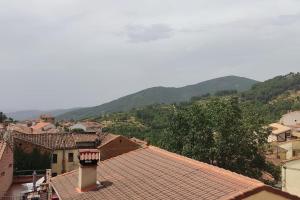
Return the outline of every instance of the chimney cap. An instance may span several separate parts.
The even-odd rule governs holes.
[[[100,154],[99,150],[95,149],[79,149],[79,153],[78,157],[81,165],[97,165],[97,164],[100,159]]]

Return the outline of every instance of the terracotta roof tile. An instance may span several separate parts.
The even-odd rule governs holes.
[[[3,154],[5,150],[7,144],[4,140],[0,140],[0,161],[1,159]]]
[[[45,133],[41,134],[15,134],[14,137],[18,139],[33,143],[34,144],[39,145],[48,149],[72,149],[76,148],[76,142],[85,142],[94,141],[99,138],[98,135],[94,134],[74,134],[58,133],[60,134],[54,133],[56,134],[48,133]]]
[[[45,122],[40,122],[38,123],[30,128],[33,128],[31,129],[37,130],[41,129],[49,125],[51,125],[51,123]]]
[[[61,199],[74,199],[72,200],[95,199],[165,199],[230,199],[265,185],[258,181],[226,170],[171,153],[155,147],[149,146],[101,162],[98,167],[98,179],[105,186],[97,191],[93,191],[82,193],[76,191],[78,176],[77,170],[72,172],[55,177],[51,181],[53,186],[57,192]]]
[[[121,136],[119,135],[117,135],[109,133],[102,133],[100,134],[99,134],[101,138],[101,142],[100,147],[101,147],[109,143],[115,139]]]

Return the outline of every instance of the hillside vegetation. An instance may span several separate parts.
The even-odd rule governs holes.
[[[246,78],[234,76],[225,76],[227,77],[218,78],[206,81],[200,83],[179,88],[157,87],[146,89],[142,91],[121,98],[108,103],[93,107],[83,108],[66,113],[57,117],[60,119],[81,119],[85,118],[94,117],[108,113],[124,111],[128,111],[134,108],[141,108],[148,105],[157,104],[167,104],[183,102],[189,101],[192,97],[196,96],[200,96],[209,93],[214,94],[215,92],[227,90],[245,91],[251,88],[257,81]]]
[[[264,82],[258,83],[253,86],[251,90],[242,93],[242,97],[245,101],[246,100],[258,101],[263,103],[267,103],[273,99],[289,91],[296,91],[300,90],[300,73],[292,73],[282,76],[278,76],[272,79],[268,80]]]

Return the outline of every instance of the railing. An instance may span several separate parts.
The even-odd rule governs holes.
[[[46,174],[46,170],[17,170],[19,171],[14,171],[14,176],[29,176],[33,175],[34,171],[36,172],[36,175],[44,175]]]
[[[24,200],[26,197],[22,195],[14,196],[5,196],[4,194],[2,197],[0,193],[0,200]]]

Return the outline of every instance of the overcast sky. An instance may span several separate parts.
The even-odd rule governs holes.
[[[0,109],[6,111],[30,109],[50,109],[97,105],[151,86],[183,86],[226,75],[237,75],[262,80],[293,71],[300,71],[300,0],[130,0],[19,0],[1,0],[0,7],[0,74],[1,78]]]

